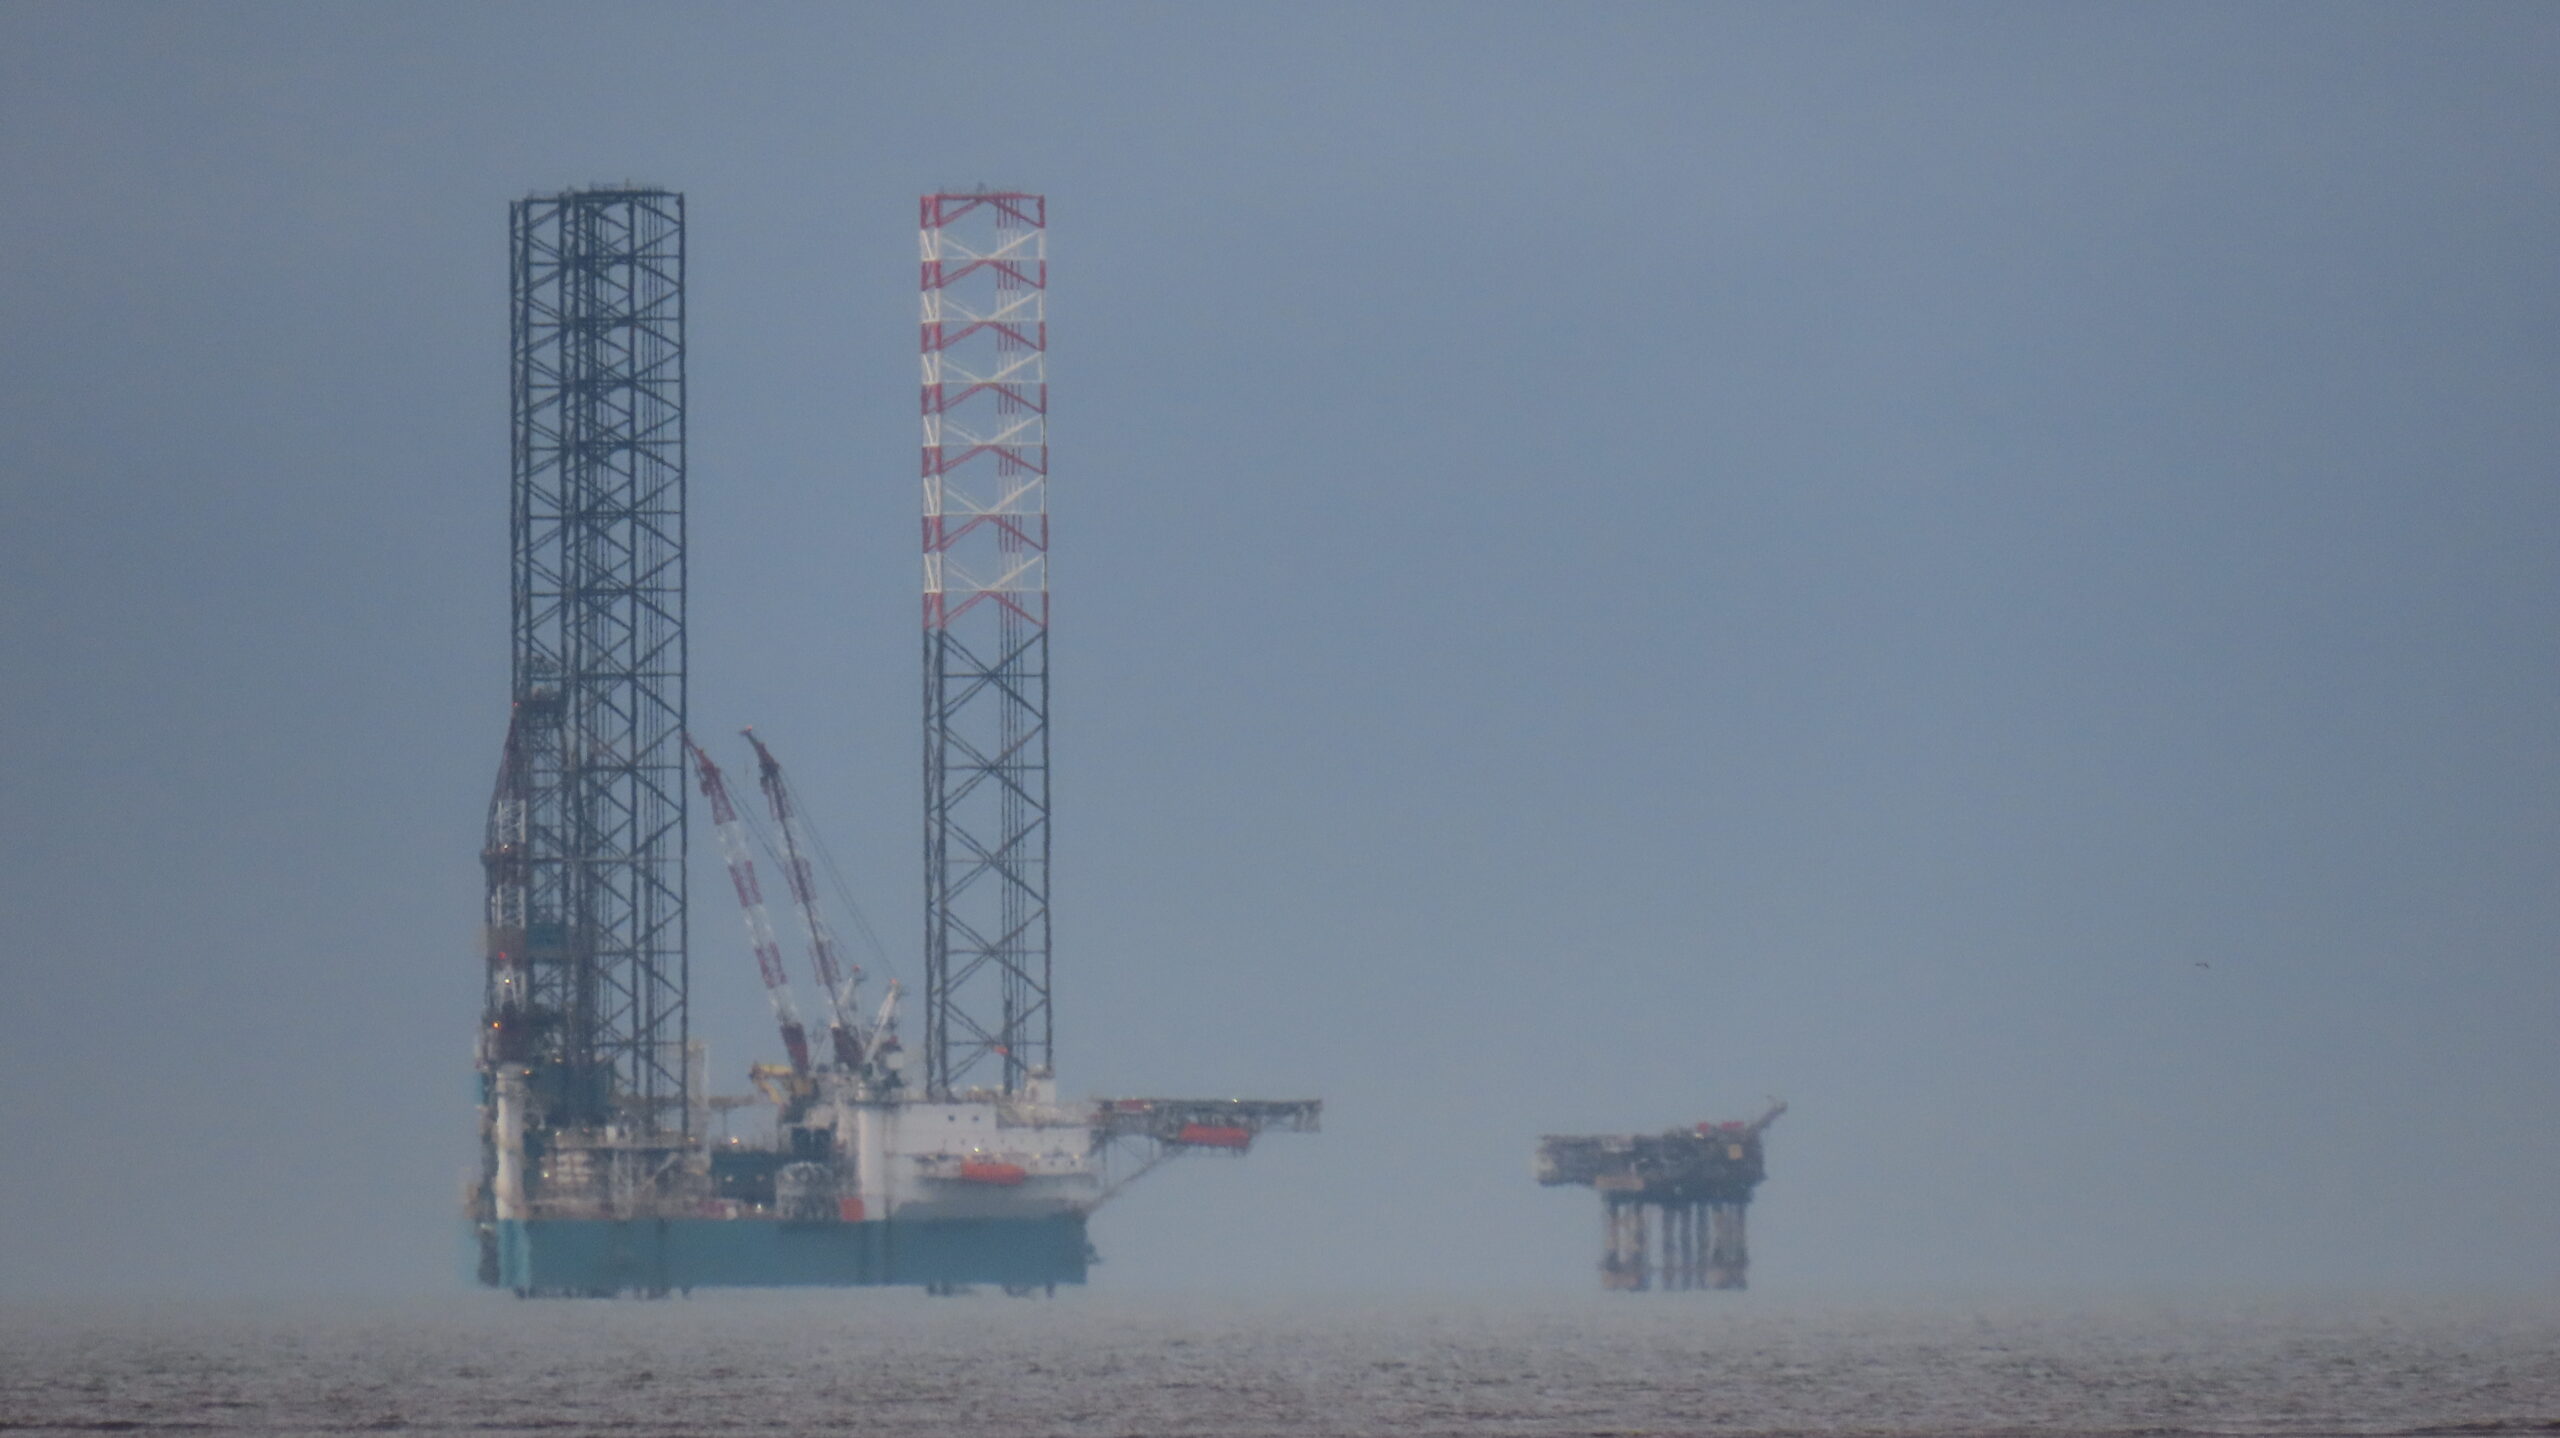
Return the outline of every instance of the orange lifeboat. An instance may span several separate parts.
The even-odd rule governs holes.
[[[961,1181],[999,1186],[1018,1186],[1028,1178],[1027,1170],[1019,1164],[971,1159],[962,1161],[957,1175]]]

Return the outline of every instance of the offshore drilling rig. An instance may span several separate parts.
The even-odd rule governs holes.
[[[921,203],[925,914],[923,1052],[912,1061],[897,1037],[898,984],[871,1010],[819,912],[803,816],[770,748],[749,735],[817,988],[826,1043],[816,1046],[794,998],[727,776],[686,730],[684,210],[680,194],[602,187],[512,205],[512,707],[485,835],[485,1008],[478,1052],[482,1162],[465,1200],[478,1281],[525,1295],[662,1294],[704,1286],[995,1284],[1022,1294],[1085,1281],[1089,1214],[1138,1175],[1185,1153],[1242,1155],[1262,1131],[1315,1131],[1321,1103],[1310,1100],[1059,1099],[1052,1067],[1048,681],[1045,198],[1017,192],[926,195]],[[786,1060],[750,1070],[762,1099],[710,1097],[701,1047],[688,1032],[687,780],[709,803]],[[712,1142],[713,1113],[769,1106],[770,1137]]]
[[[1540,1141],[1533,1170],[1540,1185],[1584,1185],[1599,1191],[1603,1206],[1604,1251],[1600,1266],[1603,1288],[1618,1291],[1677,1290],[1746,1288],[1748,1263],[1745,1213],[1764,1172],[1762,1134],[1787,1108],[1779,1101],[1754,1122],[1703,1123],[1654,1135],[1545,1136]]]

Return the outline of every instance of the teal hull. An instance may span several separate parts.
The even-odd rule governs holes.
[[[1090,1255],[1083,1217],[802,1223],[746,1219],[539,1220],[474,1223],[467,1230],[478,1282],[528,1295],[659,1294],[708,1287],[1001,1285],[1017,1289],[1084,1283]]]

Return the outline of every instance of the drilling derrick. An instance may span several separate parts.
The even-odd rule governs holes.
[[[926,940],[925,1049],[927,1093],[945,1099],[974,1083],[1017,1095],[1052,1071],[1048,679],[1045,197],[1015,192],[928,195],[921,200],[921,307]]]
[[[691,1141],[685,972],[683,199],[659,190],[611,189],[526,199],[512,205],[511,718],[484,851],[488,890],[482,1256],[483,1274],[500,1272],[510,1224],[566,1212],[628,1220],[654,1211],[682,1185]]]
[[[1535,1163],[1535,1178],[1545,1186],[1576,1185],[1593,1187],[1602,1197],[1604,1250],[1600,1266],[1604,1289],[1627,1291],[1716,1289],[1737,1290],[1747,1287],[1746,1210],[1765,1173],[1761,1135],[1787,1107],[1778,1102],[1754,1122],[1703,1123],[1657,1135],[1546,1136],[1540,1140]]]

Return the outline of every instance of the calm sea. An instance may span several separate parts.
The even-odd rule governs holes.
[[[1820,1434],[2473,1434],[2560,1430],[2560,1299],[2105,1302],[1817,1301],[1763,1293],[1315,1301],[1145,1298],[1086,1291],[1050,1300],[884,1293],[728,1294],[658,1302],[527,1302],[474,1295],[411,1303],[0,1308],[0,1431],[45,1433],[142,1432],[711,1435]]]

